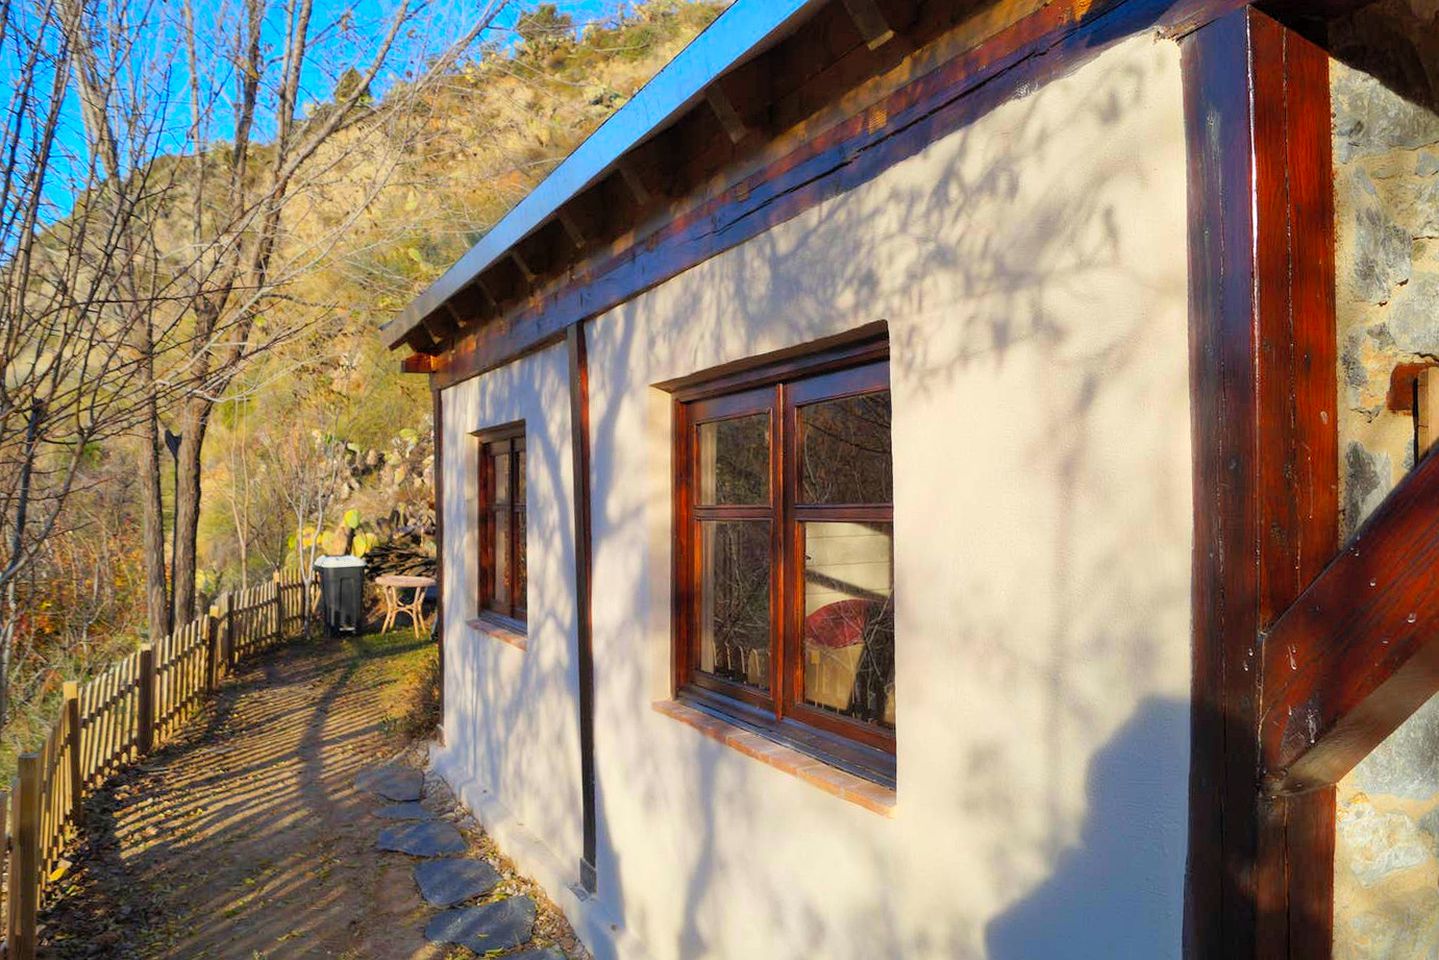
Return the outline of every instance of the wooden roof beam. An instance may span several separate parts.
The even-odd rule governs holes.
[[[712,111],[732,143],[739,143],[748,135],[749,129],[733,104],[720,86],[716,82],[705,89],[705,97]]]
[[[420,353],[415,353],[402,359],[400,363],[400,372],[404,374],[430,374],[436,372],[439,368],[439,358],[432,355]]]
[[[561,208],[557,215],[557,217],[576,250],[584,248],[586,242],[584,233],[573,215],[565,208]]]
[[[877,49],[890,41],[896,35],[874,0],[843,0],[845,9],[871,50]]]
[[[435,344],[442,345],[450,340],[455,330],[445,319],[451,316],[447,309],[442,311],[437,311],[425,316],[422,320],[422,326]]]
[[[517,246],[509,250],[509,256],[511,260],[518,269],[523,277],[525,282],[529,286],[533,286],[536,280],[538,275],[530,266],[522,254]]]
[[[620,176],[638,207],[643,208],[648,206],[652,198],[651,194],[642,177],[632,163],[622,159],[617,165]]]

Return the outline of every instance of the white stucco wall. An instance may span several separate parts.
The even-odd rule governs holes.
[[[711,958],[1158,958],[1179,956],[1187,794],[1191,516],[1186,271],[1185,153],[1178,48],[1146,37],[1128,40],[1071,75],[1011,101],[870,182],[668,282],[590,324],[594,520],[596,715],[600,826],[599,900],[584,906],[551,885],[568,910],[591,910],[612,925],[583,925],[600,957]],[[882,319],[889,321],[894,422],[898,789],[893,817],[880,816],[710,740],[650,707],[670,695],[671,405],[654,384]],[[570,870],[579,858],[578,752],[574,740],[573,605],[563,351],[556,348],[446,392],[447,743],[436,764],[475,803],[514,837],[535,836]],[[524,416],[530,436],[530,651],[518,652],[462,625],[473,605],[473,450],[466,432]],[[526,868],[547,852],[535,845],[517,856]]]
[[[577,863],[581,848],[577,683],[575,651],[572,479],[567,355],[563,344],[443,392],[446,546],[444,575],[446,679],[444,729],[450,761],[535,832],[556,857]],[[466,622],[476,617],[478,601],[478,445],[471,433],[520,420],[525,421],[527,470],[528,626],[525,651],[492,637],[488,631]]]

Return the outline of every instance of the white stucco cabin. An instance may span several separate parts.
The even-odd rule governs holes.
[[[1371,724],[1336,762],[1325,739],[1383,684],[1323,700],[1352,671],[1288,607],[1321,588],[1339,544],[1340,498],[1330,63],[1318,28],[1361,15],[1340,1],[1319,15],[1226,3],[739,0],[384,331],[434,385],[439,453],[444,721],[431,763],[521,867],[536,876],[599,958],[1112,958],[1328,956],[1348,941],[1334,895],[1335,782],[1402,718]],[[1278,623],[1294,637],[1296,686],[1264,641]],[[1305,744],[1284,732],[1297,702],[1319,705]]]

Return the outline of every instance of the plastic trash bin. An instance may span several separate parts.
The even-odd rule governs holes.
[[[358,633],[362,621],[365,560],[352,556],[325,556],[314,561],[320,577],[322,613],[327,633],[333,637],[341,632]]]

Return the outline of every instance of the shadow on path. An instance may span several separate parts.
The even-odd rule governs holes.
[[[384,638],[298,642],[246,665],[176,740],[108,784],[87,801],[86,827],[73,855],[76,866],[60,885],[62,897],[45,915],[48,957],[220,958],[345,957],[428,958],[444,955],[419,933],[430,912],[418,897],[406,858],[374,851],[379,821],[369,814],[376,800],[352,787],[358,770],[393,756],[405,746],[387,715],[387,689],[425,654],[425,642],[391,634]]]

